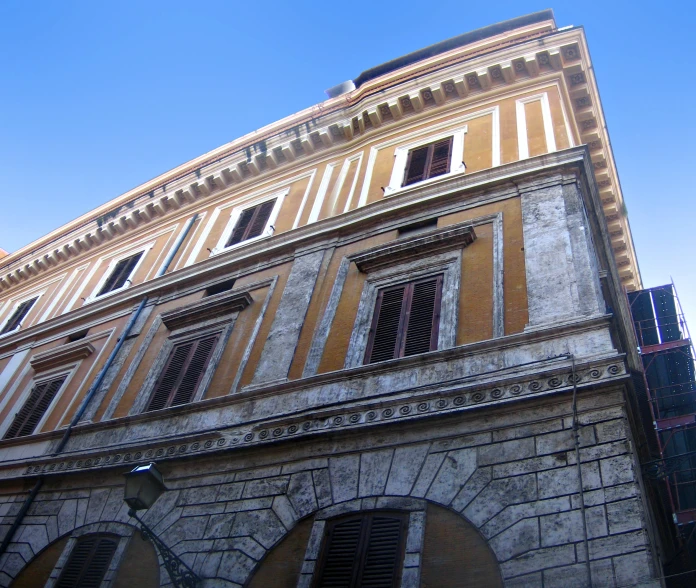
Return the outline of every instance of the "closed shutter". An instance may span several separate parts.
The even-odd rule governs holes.
[[[38,296],[34,298],[23,302],[19,304],[0,332],[1,335],[13,331],[20,326],[23,320],[29,312],[34,304],[38,300]]]
[[[442,275],[382,289],[378,294],[365,356],[365,363],[372,363],[427,352],[437,349],[439,327]]]
[[[157,410],[191,402],[196,392],[210,360],[212,352],[219,337],[219,332],[196,340],[184,342],[174,346],[153,392],[147,411]]]
[[[392,588],[398,586],[403,556],[407,527],[408,515],[399,513],[366,513],[352,516],[328,523],[327,530],[314,584],[316,588]]]
[[[227,247],[261,235],[264,231],[276,202],[275,198],[253,207],[243,210],[225,246]]]
[[[445,174],[450,171],[450,163],[453,140],[453,136],[446,139],[417,148],[409,151],[403,184],[405,186],[427,179]]]
[[[129,279],[135,267],[143,254],[142,252],[118,261],[109,277],[98,292],[97,296],[99,296],[118,289],[124,286]]]
[[[87,535],[78,540],[62,572],[57,584],[57,588],[99,588],[108,569],[118,544],[116,538],[94,535]]]
[[[45,381],[35,385],[30,394],[28,399],[16,415],[4,438],[7,439],[25,436],[32,434],[35,428],[45,413],[57,393],[66,379],[65,375],[57,378]]]

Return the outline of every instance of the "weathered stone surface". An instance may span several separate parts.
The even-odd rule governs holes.
[[[239,536],[251,536],[267,549],[271,548],[286,532],[285,528],[275,513],[269,509],[256,511],[238,513],[232,526],[232,535]]]
[[[284,495],[279,495],[274,498],[272,508],[287,530],[291,529],[299,518],[288,498]]]
[[[75,527],[75,517],[77,509],[77,499],[72,499],[64,501],[60,511],[59,511],[57,519],[59,532],[60,535],[67,533]]]
[[[314,522],[306,550],[305,559],[311,560],[315,560],[318,558],[325,527],[325,521],[321,520],[318,520]]]
[[[590,559],[601,558],[628,553],[645,549],[645,538],[641,530],[637,532],[633,532],[590,540],[589,545],[590,555]]]
[[[562,545],[528,552],[515,558],[501,564],[501,569],[505,578],[525,574],[532,572],[575,563],[575,549],[573,545]]]
[[[505,561],[520,554],[540,548],[540,536],[539,524],[536,518],[531,518],[522,520],[490,540],[490,547],[494,550],[499,562]]]
[[[535,455],[534,438],[525,438],[504,442],[496,443],[478,448],[478,461],[479,465],[489,465],[529,458]]]
[[[312,475],[317,503],[320,508],[324,508],[332,503],[332,494],[330,477],[328,467],[327,468],[313,471]]]
[[[479,527],[510,504],[535,501],[537,497],[536,477],[532,474],[518,477],[492,481],[467,507],[463,512],[468,519]]]
[[[607,520],[610,534],[614,534],[639,529],[644,526],[642,515],[642,505],[638,499],[632,499],[608,504],[606,508],[607,514]]]
[[[627,435],[627,423],[622,419],[611,420],[595,424],[595,429],[598,443],[603,443],[625,439]]]
[[[210,517],[206,516],[193,517],[181,518],[171,525],[164,533],[167,544],[171,547],[182,541],[187,540],[202,539],[204,535]]]
[[[420,445],[411,445],[403,447],[397,447],[394,453],[392,464],[385,490],[385,494],[392,495],[404,496],[409,494],[416,480],[428,452],[428,445],[424,444]]]
[[[383,494],[392,462],[393,450],[388,449],[380,451],[364,453],[361,455],[360,462],[359,496],[374,496]]]
[[[540,517],[539,521],[540,525],[541,541],[543,547],[572,543],[583,537],[583,530],[580,510],[574,510]]]
[[[226,501],[237,500],[241,498],[244,487],[244,482],[234,483],[226,484],[220,487],[217,496],[217,501]]]
[[[360,455],[350,455],[332,458],[329,461],[329,467],[333,497],[334,502],[339,502],[353,499],[357,497],[358,487]]]
[[[542,588],[543,586],[542,572],[537,572],[535,573],[529,574],[512,578],[505,578],[505,588]]]
[[[611,558],[599,560],[591,560],[591,565],[592,583],[593,587],[609,588],[613,588],[617,585],[614,580],[614,571]]]
[[[86,513],[85,520],[85,524],[101,520],[101,515],[110,493],[110,489],[96,489],[91,492]]]
[[[646,551],[641,552],[615,557],[613,559],[616,581],[618,586],[627,586],[650,582],[653,578],[652,566]],[[657,581],[655,585],[660,585]]]
[[[566,588],[569,586],[580,588],[588,588],[592,585],[588,576],[587,568],[585,564],[577,564],[573,565],[544,570],[543,574],[544,584],[544,588]]]
[[[601,460],[600,467],[604,486],[611,486],[630,482],[635,480],[632,455],[623,455]]]
[[[316,497],[315,497],[312,473],[308,471],[304,471],[292,475],[287,490],[287,495],[297,516],[301,518],[314,511],[318,508]]]
[[[231,533],[231,529],[235,519],[236,515],[235,513],[230,513],[228,514],[217,514],[211,515],[204,533],[204,537],[213,539],[220,538],[229,537]]]
[[[551,470],[539,472],[538,476],[539,490],[539,497],[546,498],[567,494],[576,494],[579,490],[576,465]],[[602,486],[596,462],[586,464],[582,464],[582,474],[583,490],[591,490]]]
[[[445,457],[445,453],[429,454],[424,463],[414,486],[411,492],[411,495],[417,497],[424,497],[437,473]]]
[[[437,474],[426,495],[427,499],[445,505],[449,505],[476,468],[476,462],[477,458],[475,449],[462,449],[448,452]]]
[[[260,479],[246,482],[242,496],[244,498],[250,498],[268,496],[274,496],[286,492],[289,482],[289,476],[279,476],[279,477]]]
[[[218,575],[235,582],[242,585],[246,580],[249,574],[256,564],[256,561],[240,551],[225,551],[222,555],[218,570]]]
[[[536,437],[536,451],[537,455],[542,455],[556,453],[563,451],[568,451],[574,449],[574,438],[575,432],[571,429],[565,430]],[[593,427],[581,427],[578,432],[580,448],[595,443],[594,432]]]
[[[406,553],[419,553],[422,551],[423,545],[426,517],[425,511],[421,511],[419,512],[412,512],[409,516],[409,523],[406,547]]]
[[[518,521],[525,518],[542,516],[548,514],[562,512],[570,510],[570,502],[567,496],[550,499],[513,505],[507,507],[485,524],[480,530],[485,537],[492,537],[509,527]]]
[[[451,507],[458,511],[462,511],[488,484],[492,478],[492,472],[491,468],[478,468],[472,475],[452,501]]]

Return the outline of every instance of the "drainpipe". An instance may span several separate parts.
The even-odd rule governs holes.
[[[113,363],[139,317],[148,300],[146,295],[141,301],[129,320],[117,342],[68,426],[52,455],[60,454],[67,444],[73,428],[80,420],[92,399],[102,384],[107,372]],[[12,525],[6,534],[0,547],[0,557],[4,554],[13,537],[43,484],[44,477],[39,477],[19,511]],[[188,221],[159,271],[155,277],[160,277],[165,274],[198,217],[195,213]]]

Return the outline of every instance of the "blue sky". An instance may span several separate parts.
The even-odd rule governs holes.
[[[589,42],[645,285],[654,286],[674,280],[692,327],[696,332],[696,281],[691,255],[696,245],[695,203],[688,170],[695,154],[694,77],[691,65],[694,9],[685,2],[654,3],[621,1],[545,2],[381,2],[359,0],[339,3],[314,2],[128,1],[119,2],[4,0],[0,5],[0,247],[12,251],[164,171],[257,128],[325,99],[323,90],[380,63],[460,33],[544,8],[554,8],[558,25],[584,25]]]

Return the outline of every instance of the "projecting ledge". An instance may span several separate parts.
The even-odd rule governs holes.
[[[94,346],[87,340],[80,340],[75,342],[57,347],[37,354],[31,358],[30,363],[35,372],[40,372],[55,367],[72,363],[83,359],[92,354],[95,350]]]
[[[183,327],[191,324],[198,323],[217,317],[240,311],[247,307],[252,301],[251,295],[245,291],[233,291],[228,293],[207,297],[192,304],[163,313],[161,317],[164,324],[171,330]]]
[[[386,266],[391,266],[408,261],[416,258],[443,252],[448,250],[465,248],[476,240],[475,231],[471,225],[455,225],[434,231],[406,240],[398,240],[360,253],[351,257],[361,272],[368,272]]]

